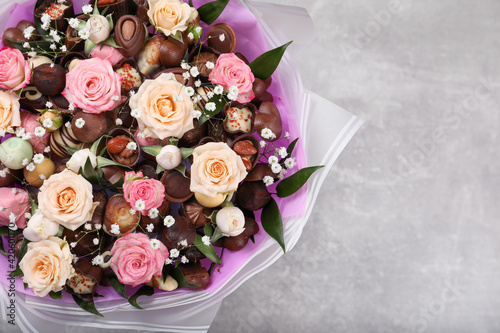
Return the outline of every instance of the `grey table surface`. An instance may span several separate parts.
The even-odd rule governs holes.
[[[500,28],[500,2],[493,0],[474,1],[388,0],[273,0],[267,2],[304,6],[313,18],[317,34],[313,44],[295,58],[306,87],[364,119],[366,123],[343,152],[326,179],[312,215],[297,246],[268,269],[252,278],[224,300],[210,332],[500,332],[500,288],[499,157],[500,47],[498,35]]]

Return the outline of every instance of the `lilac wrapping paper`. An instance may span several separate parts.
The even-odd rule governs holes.
[[[255,17],[241,3],[231,0],[221,16],[214,23],[224,22],[229,24],[235,31],[237,38],[236,52],[242,52],[250,62],[261,54],[269,50],[267,42]],[[211,282],[206,291],[212,294],[221,289],[258,250],[269,237],[262,229],[259,234],[255,235],[255,244],[249,242],[245,248],[237,252],[225,251],[222,260],[222,264],[212,273]],[[273,82],[268,91],[275,97],[274,102],[280,111],[284,126],[283,131],[289,131],[291,140],[278,141],[275,145],[276,147],[287,146],[289,142],[300,135],[297,125],[297,120],[288,112],[289,106],[287,97],[276,72],[273,76]],[[303,188],[293,196],[285,199],[276,199],[283,217],[294,216],[302,213],[305,205],[307,190]],[[34,1],[29,1],[23,4],[16,4],[10,15],[5,28],[13,27],[22,19],[32,20],[34,5]],[[106,288],[100,287],[97,292],[105,297],[95,299],[96,303],[105,301],[124,300],[110,287]],[[299,140],[294,155],[297,161],[297,167],[290,172],[294,173],[298,169],[306,166],[303,147]],[[24,289],[22,279],[18,278],[16,282],[16,290],[29,295],[34,295],[31,289]],[[80,0],[74,0],[75,12],[79,12],[80,7],[88,2]],[[0,266],[6,270],[8,263],[4,256],[0,256]],[[199,291],[179,290],[171,293],[177,295],[181,293],[195,293]],[[64,293],[62,301],[73,303],[72,297]],[[166,292],[159,291],[154,297],[168,297]],[[193,5],[197,8],[208,1],[195,1]],[[1,283],[7,284],[6,276],[2,276]],[[210,266],[210,261],[204,260],[205,267]],[[3,21],[7,13],[3,13],[0,17]],[[204,32],[208,31],[207,26],[203,24]],[[270,188],[270,192],[274,192],[274,186]],[[136,289],[130,288],[129,293]],[[260,214],[256,214],[258,220]]]

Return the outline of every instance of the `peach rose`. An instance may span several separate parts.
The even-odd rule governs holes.
[[[218,142],[218,143],[211,142],[195,148],[193,152],[193,163],[191,167],[191,178],[190,191],[200,193],[210,197],[214,197],[220,193],[232,192],[236,190],[239,184],[247,175],[246,169],[241,158],[225,143]]]
[[[44,182],[38,194],[39,208],[46,218],[58,223],[64,227],[73,231],[86,222],[90,221],[95,208],[99,203],[93,203],[92,185],[84,178],[80,175],[78,175],[66,168],[60,173],[53,175]]]
[[[146,80],[140,87],[137,93],[130,98],[129,102],[132,112],[138,115],[137,119],[140,131],[147,137],[163,139],[171,136],[180,138],[189,130],[194,128],[192,114],[194,107],[192,100],[185,92],[185,86],[173,79],[171,75],[164,73],[154,80]]]
[[[9,93],[5,91],[0,91],[0,132],[4,131],[7,132],[13,132],[13,127],[21,125],[20,111],[19,96],[13,93]]]
[[[180,0],[149,0],[149,9],[147,12],[148,17],[157,30],[168,36],[174,34],[178,31],[184,31],[187,29],[191,15],[196,10]]]
[[[48,239],[36,242],[32,242],[28,243],[28,248],[26,253],[20,263],[20,267],[23,272],[23,279],[34,292],[38,296],[42,297],[47,295],[51,291],[57,292],[61,290],[66,283],[66,281],[74,275],[75,271],[72,265],[72,255],[68,243],[57,237],[49,237]]]

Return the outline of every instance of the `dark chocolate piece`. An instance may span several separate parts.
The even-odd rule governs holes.
[[[146,31],[143,22],[137,17],[133,15],[122,15],[117,21],[114,29],[115,33],[114,37],[116,42],[122,48],[118,49],[126,58],[134,57],[140,50],[145,41],[146,37]]]
[[[224,23],[219,23],[212,26],[208,33],[208,38],[207,42],[208,46],[222,53],[229,53],[234,51],[236,44],[236,36],[232,28],[228,24]]]

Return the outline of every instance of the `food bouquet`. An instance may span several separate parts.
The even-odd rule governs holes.
[[[73,301],[86,311],[100,316],[98,300],[123,298],[139,309],[138,296],[173,292],[180,289],[205,290],[225,284],[224,270],[234,274],[244,263],[237,254],[250,248],[258,248],[265,239],[272,238],[286,251],[282,218],[301,211],[304,193],[299,190],[320,166],[306,166],[298,130],[288,110],[287,97],[275,72],[289,43],[269,50],[260,33],[251,30],[234,14],[246,10],[235,1],[125,0],[99,0],[85,3],[75,0],[38,0],[25,6],[26,17],[4,31],[0,61],[0,230],[11,276],[24,284],[25,292],[40,296]]]

